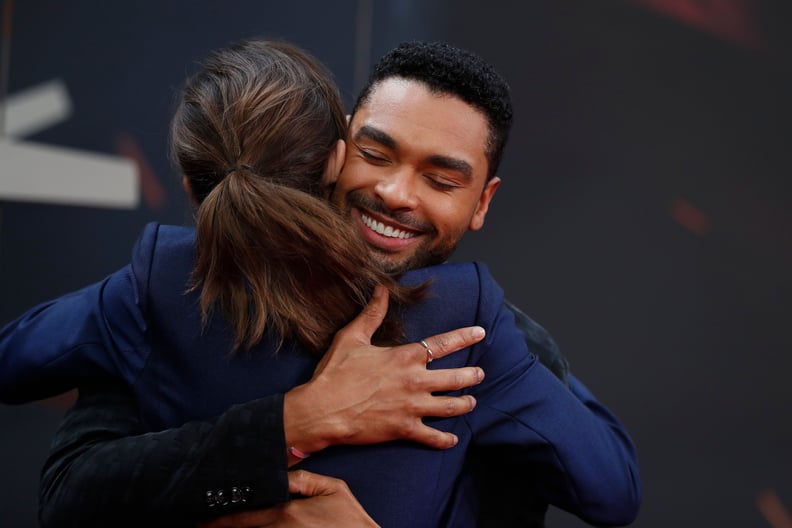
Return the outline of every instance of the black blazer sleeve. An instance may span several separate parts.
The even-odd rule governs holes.
[[[40,506],[41,527],[142,526],[192,526],[197,521],[244,509],[265,508],[288,499],[287,464],[283,425],[283,395],[277,395],[233,407],[214,420],[188,423],[180,427],[159,432],[143,432],[134,397],[121,381],[111,384],[81,388],[79,399],[73,409],[68,412],[54,438],[50,453],[42,471]]]

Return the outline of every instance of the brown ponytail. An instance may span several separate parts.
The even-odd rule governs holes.
[[[269,327],[281,340],[294,338],[316,353],[325,352],[335,332],[362,309],[378,283],[390,288],[394,306],[415,302],[422,294],[422,288],[405,288],[372,264],[357,230],[323,197],[326,193],[322,180],[329,155],[344,134],[345,120],[336,86],[316,60],[294,46],[278,42],[250,41],[214,53],[197,76],[189,81],[171,125],[172,150],[199,206],[196,221],[196,257],[192,287],[201,289],[201,308],[205,324],[217,303],[235,334],[234,348],[249,348],[259,342]],[[402,331],[399,320],[392,310],[379,333],[380,342],[398,342]]]

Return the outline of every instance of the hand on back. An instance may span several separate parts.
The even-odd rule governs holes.
[[[337,479],[301,470],[289,472],[289,489],[291,493],[306,496],[272,508],[232,514],[215,519],[211,521],[197,524],[197,528],[370,528],[378,526],[355,498],[344,481]]]
[[[393,347],[378,347],[371,345],[371,337],[383,320],[388,305],[387,290],[378,287],[372,300],[358,317],[337,333],[332,345],[318,366],[311,380],[286,394],[284,404],[284,422],[287,445],[310,453],[334,444],[372,444],[398,439],[412,440],[440,449],[452,447],[458,442],[454,435],[425,425],[421,419],[426,416],[449,417],[465,414],[476,406],[473,396],[436,396],[432,393],[457,390],[478,384],[485,375],[479,367],[430,370],[426,368],[428,357],[427,349],[419,342]],[[435,360],[472,345],[484,338],[484,331],[479,327],[469,327],[425,338]]]

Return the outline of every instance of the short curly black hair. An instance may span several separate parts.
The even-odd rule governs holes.
[[[387,79],[397,77],[423,82],[432,92],[455,96],[482,112],[487,117],[490,132],[485,150],[488,160],[488,180],[496,174],[511,127],[513,114],[509,87],[493,66],[474,53],[441,42],[406,42],[399,45],[380,59],[355,103],[352,114],[356,113],[360,106],[366,103],[377,84]]]

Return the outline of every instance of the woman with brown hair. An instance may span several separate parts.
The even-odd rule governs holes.
[[[171,147],[187,191],[198,205],[195,242],[196,250],[192,289],[199,291],[203,324],[208,324],[213,308],[218,305],[234,333],[234,348],[250,348],[261,341],[266,328],[271,328],[281,341],[295,339],[317,355],[326,351],[335,332],[361,311],[378,283],[384,285],[398,304],[417,299],[418,289],[401,286],[389,275],[371,265],[360,237],[327,200],[330,183],[337,177],[344,160],[345,117],[337,88],[320,64],[297,47],[281,42],[250,41],[213,54],[200,72],[188,82],[171,125]],[[381,328],[380,339],[393,343],[400,337],[400,320],[390,315]]]

